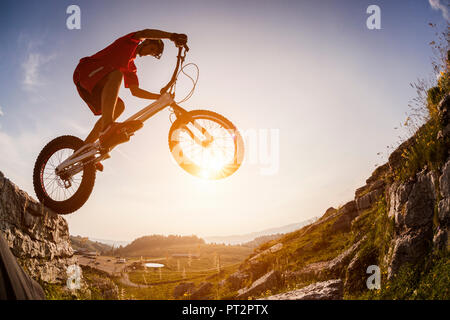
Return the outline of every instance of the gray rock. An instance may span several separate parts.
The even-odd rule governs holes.
[[[448,230],[446,229],[444,230],[440,229],[436,234],[433,239],[433,245],[436,250],[443,250],[447,247],[448,239]]]
[[[213,285],[211,283],[207,282],[203,282],[199,284],[199,286],[195,289],[194,289],[190,297],[193,300],[201,300],[210,299],[213,287]]]
[[[366,237],[365,235],[363,238],[346,250],[333,259],[332,260],[313,263],[308,265],[301,270],[292,272],[292,271],[284,273],[284,277],[286,282],[300,281],[321,280],[325,280],[340,277],[344,272],[348,264],[351,260],[361,245],[365,241]]]
[[[337,211],[338,210],[333,207],[329,207],[331,208],[328,208],[325,212],[322,217],[324,217],[322,218],[330,216],[336,213]]]
[[[342,214],[350,217],[353,218],[357,216],[357,211],[356,202],[357,201],[353,200],[348,202],[340,209],[340,211]]]
[[[346,232],[350,231],[351,227],[351,221],[352,221],[350,217],[346,215],[341,214],[333,224],[330,228],[330,233],[332,234],[340,232]]]
[[[432,220],[434,212],[435,190],[432,179],[432,174],[419,173],[417,179],[417,180],[413,185],[409,194],[408,199],[404,206],[404,212],[400,211],[396,211],[395,220],[398,225],[407,228],[418,228],[432,224]]]
[[[355,198],[357,210],[362,211],[369,208],[375,203],[378,201],[379,197],[383,194],[384,190],[382,189],[378,189],[371,191],[364,195],[358,198]]]
[[[279,294],[267,297],[260,300],[338,300],[343,299],[343,282],[339,278],[334,280],[330,280],[323,282],[319,282],[315,283],[303,288]]]
[[[395,217],[397,213],[402,211],[404,205],[407,201],[410,192],[412,187],[412,183],[403,183],[396,181],[389,187],[389,209],[388,216],[391,218]]]
[[[343,271],[349,262],[353,257],[357,251],[360,247],[362,243],[366,240],[366,236],[363,237],[363,238],[349,248],[333,259],[328,263],[326,272],[328,275],[332,275],[337,276]]]
[[[389,216],[395,218],[395,236],[392,241],[387,260],[388,264],[388,277],[389,279],[396,275],[402,266],[408,263],[414,264],[418,262],[430,251],[433,237],[433,218],[436,195],[434,186],[437,179],[433,173],[424,170],[416,175],[416,181],[410,180],[406,182],[396,182],[392,184],[389,190],[390,205],[389,212]]]
[[[377,258],[377,254],[376,250],[371,252],[365,252],[363,255],[362,252],[358,252],[353,258],[350,262],[347,267],[347,271],[344,283],[344,287],[345,291],[351,293],[360,292],[367,289],[366,281],[368,276],[367,271],[368,266],[373,265],[378,265]]]
[[[450,197],[446,197],[439,202],[438,207],[438,216],[440,225],[444,227],[450,227]]]
[[[320,261],[322,262],[317,262],[309,264],[300,270],[298,271],[288,271],[283,274],[283,276],[286,282],[303,282],[313,280],[320,280],[324,274],[328,269],[329,261]]]
[[[236,290],[242,288],[242,287],[246,281],[250,278],[250,276],[242,271],[236,271],[236,272],[232,274],[225,280],[231,290]]]
[[[255,296],[260,294],[268,290],[272,290],[279,287],[281,284],[281,273],[277,270],[272,270],[260,278],[253,282],[253,283],[250,287],[239,290],[237,298],[240,299],[245,299],[251,296]]]
[[[433,181],[433,177],[431,173],[426,173],[422,172],[417,175],[417,181],[411,181],[404,183],[394,183],[389,190],[390,196],[390,203],[389,216],[395,218],[396,227],[401,231],[405,231],[408,229],[415,229],[432,224],[431,223],[434,212],[435,192]]]
[[[393,241],[391,259],[388,268],[388,279],[389,279],[396,275],[402,266],[407,263],[414,264],[421,260],[430,250],[430,246],[433,235],[431,227],[428,227],[408,232],[399,236]]]
[[[339,211],[339,216],[332,226],[331,225],[330,232],[333,233],[342,232],[346,232],[350,231],[351,227],[351,223],[358,215],[357,205],[355,200],[354,200],[347,202]]]
[[[270,266],[269,265],[266,261],[253,259],[249,261],[249,268],[248,272],[253,280],[256,279],[260,278],[262,275],[266,274]]]
[[[439,181],[440,190],[442,198],[438,206],[438,214],[440,225],[444,227],[450,227],[450,160],[448,160],[444,166],[442,171],[442,175],[440,176]]]
[[[33,279],[54,283],[65,283],[67,279],[67,267],[77,262],[72,249],[69,238],[69,231],[67,223],[62,217],[43,206],[11,182],[0,172],[0,232],[6,239],[9,246],[21,265]]]
[[[180,283],[174,288],[173,295],[175,299],[177,299],[181,297],[186,293],[189,295],[191,295],[195,288],[195,284],[192,282],[183,282],[181,283]]]

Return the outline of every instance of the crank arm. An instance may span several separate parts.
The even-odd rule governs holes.
[[[57,166],[56,171],[56,172],[60,172],[66,168],[67,167],[76,163],[77,162],[85,159],[95,155],[98,151],[96,147],[94,143],[94,145],[90,144],[80,149],[59,165]],[[79,155],[82,151],[93,146],[95,147],[95,148],[86,153]]]

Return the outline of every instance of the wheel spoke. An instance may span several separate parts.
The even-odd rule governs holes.
[[[65,183],[55,172],[55,168],[68,158],[69,156],[73,154],[74,150],[69,148],[66,148],[55,151],[46,162],[42,171],[42,175],[44,190],[49,197],[55,201],[64,201],[68,199],[74,195],[77,191],[81,184],[82,180],[82,175],[78,174],[69,178],[70,186],[67,188]]]
[[[171,138],[182,152],[184,159],[189,159],[196,169],[191,166],[184,167],[185,170],[195,175],[203,175],[202,172],[207,176],[224,177],[235,171],[235,166],[237,154],[237,144],[236,135],[232,129],[213,118],[206,117],[202,115],[190,122],[173,131],[175,134]],[[195,137],[203,142],[210,137],[212,141],[206,146],[198,142],[188,134],[189,127]],[[225,172],[229,169],[231,173]],[[195,170],[191,172],[188,170]]]

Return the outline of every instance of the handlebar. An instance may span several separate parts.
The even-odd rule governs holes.
[[[175,82],[177,80],[177,76],[180,65],[184,60],[187,52],[189,51],[189,47],[185,44],[184,45],[178,46],[177,45],[178,49],[177,61],[176,66],[172,75],[171,79],[166,86],[163,87],[160,91],[161,95],[165,93]],[[183,55],[182,53],[183,49],[185,50]]]

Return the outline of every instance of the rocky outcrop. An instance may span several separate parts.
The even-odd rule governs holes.
[[[444,228],[448,229],[450,226],[450,161],[445,164],[445,165],[442,171],[442,174],[439,180],[440,191],[442,199],[439,201],[438,208],[438,216],[440,225]]]
[[[244,288],[238,291],[237,299],[245,299],[251,296],[256,296],[268,290],[273,290],[277,288],[281,285],[281,273],[277,270],[272,270],[260,278],[253,282],[251,286],[247,288]]]
[[[231,290],[236,290],[241,288],[250,277],[248,274],[239,270],[229,276],[228,277],[225,281],[225,284],[228,285]]]
[[[367,289],[366,281],[368,276],[367,271],[368,266],[373,265],[378,265],[378,260],[377,252],[373,251],[365,252],[358,251],[354,256],[348,264],[346,268],[345,280],[344,281],[344,288],[345,292],[351,293],[360,292]]]
[[[355,191],[355,198],[356,208],[358,212],[362,212],[364,210],[369,208],[378,201],[379,198],[384,194],[386,186],[385,178],[389,171],[389,165],[385,164],[377,168],[372,174],[366,181],[366,185],[360,188]]]
[[[278,243],[263,251],[249,259],[251,261],[253,261],[258,259],[267,254],[274,253],[282,249],[283,245],[282,243]]]
[[[299,265],[288,264],[282,274],[281,281],[282,285],[302,285],[306,283],[317,282],[309,287],[269,297],[273,299],[313,299],[321,297],[331,280],[331,286],[339,285],[339,293],[333,296],[342,298],[342,291],[352,296],[367,291],[368,267],[375,265],[379,267],[384,281],[386,272],[388,280],[396,276],[404,265],[419,266],[426,258],[438,256],[435,251],[448,249],[448,233],[450,221],[450,116],[450,93],[438,105],[438,119],[442,128],[436,136],[439,143],[430,151],[431,155],[418,153],[426,147],[422,138],[430,139],[429,134],[434,133],[435,117],[429,123],[423,126],[409,139],[403,143],[390,155],[387,163],[378,167],[366,181],[365,185],[356,190],[354,199],[337,209],[330,207],[317,221],[282,239],[288,249],[275,255],[268,250],[262,254],[254,256],[240,268],[247,279],[256,280],[249,286],[238,291],[240,298],[261,294],[266,289],[276,289],[279,284],[267,281],[273,274],[271,267],[278,264],[278,257],[286,258],[286,261],[298,261]],[[330,255],[328,249],[336,243],[331,243],[330,238],[351,240],[353,245],[335,258],[328,261],[320,261],[304,266],[303,261],[309,261],[315,253]],[[412,154],[411,149],[416,156],[405,162],[405,154]],[[245,281],[235,281],[236,287],[242,285]],[[408,164],[410,170],[404,170]],[[421,171],[417,172],[420,164]]]
[[[433,172],[425,172],[418,173],[416,181],[410,181],[398,183],[393,183],[389,190],[390,204],[389,217],[394,218],[395,224],[395,235],[391,247],[388,264],[388,279],[397,273],[401,266],[407,263],[415,264],[429,251],[432,243],[433,235],[433,218],[435,201],[436,197],[435,192],[434,177]]]
[[[355,200],[352,200],[344,205],[339,211],[338,213],[338,217],[331,227],[330,232],[333,233],[342,232],[346,232],[350,231],[352,221],[358,216],[358,212],[357,205]]]
[[[330,280],[323,282],[318,282],[310,285],[303,288],[279,294],[267,297],[260,300],[339,300],[343,298],[343,282],[339,278],[334,280]]]
[[[322,218],[324,218],[334,215],[337,211],[338,210],[333,207],[331,207],[327,209],[323,215]]]
[[[364,238],[343,252],[335,258],[329,261],[325,261],[313,263],[308,265],[302,269],[298,271],[288,271],[283,274],[285,281],[290,283],[295,282],[303,282],[313,280],[324,280],[341,277],[341,276],[345,275],[345,271],[347,266],[359,248],[366,238]]]
[[[192,282],[181,282],[183,283],[179,283],[174,289],[173,293],[173,297],[176,299],[178,299],[184,296],[185,294],[190,295],[191,295],[195,288],[195,284]]]
[[[211,299],[212,297],[213,285],[209,282],[201,282],[198,287],[194,289],[190,297],[190,299],[195,300],[202,300]]]
[[[67,223],[62,217],[43,206],[11,182],[0,172],[0,230],[3,234],[12,252],[26,272],[35,279],[51,283],[64,283],[67,279],[66,271],[68,266],[76,263],[69,238],[69,232]]]
[[[209,282],[204,282],[200,283],[197,287],[193,282],[182,282],[177,285],[174,289],[173,293],[173,297],[176,299],[185,298],[183,299],[197,300],[201,300],[212,299],[213,284]]]

